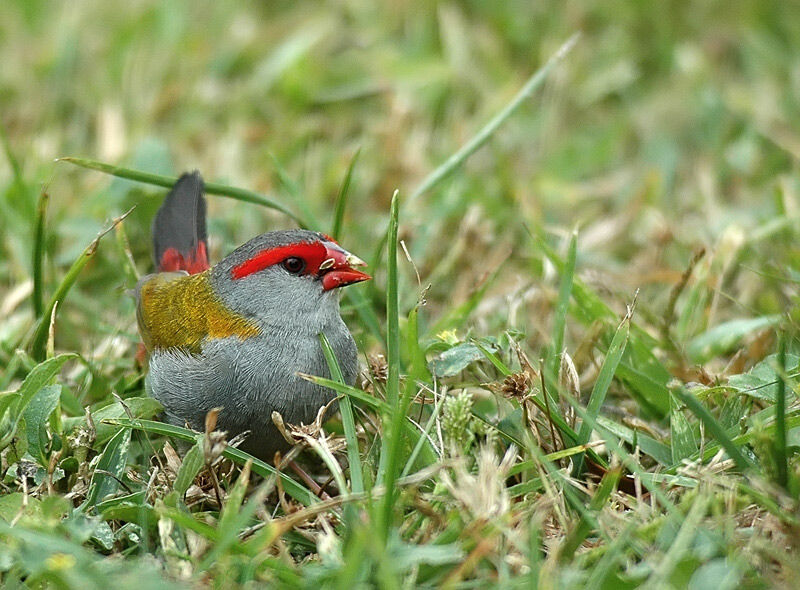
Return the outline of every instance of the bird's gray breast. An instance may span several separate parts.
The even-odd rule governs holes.
[[[272,411],[279,411],[286,423],[312,423],[320,407],[335,397],[335,393],[302,379],[298,373],[330,377],[316,331],[299,332],[288,326],[284,328],[264,328],[260,335],[243,340],[233,337],[205,341],[200,354],[191,354],[181,351],[155,351],[151,357],[148,387],[151,394],[163,404],[170,421],[181,425],[187,423],[195,429],[202,429],[206,413],[213,408],[222,407],[217,426],[233,435],[248,429],[252,433],[247,450],[271,450],[281,445],[271,419]],[[356,347],[348,329],[338,315],[321,327],[331,343],[346,381],[351,385],[355,380],[357,361]]]

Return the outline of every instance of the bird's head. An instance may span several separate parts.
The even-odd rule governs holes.
[[[335,240],[321,233],[304,230],[284,230],[265,233],[252,239],[238,248],[213,268],[211,278],[216,290],[224,302],[232,311],[270,323],[283,321],[295,317],[315,317],[338,311],[337,288],[372,278],[357,268],[367,266],[361,259],[343,249]]]

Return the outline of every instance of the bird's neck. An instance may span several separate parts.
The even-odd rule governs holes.
[[[342,322],[340,314],[338,297],[334,295],[319,300],[319,305],[298,307],[294,306],[284,307],[275,306],[252,318],[262,329],[262,333],[273,333],[277,331],[288,331],[298,335],[317,337],[319,333],[334,326],[338,327]]]

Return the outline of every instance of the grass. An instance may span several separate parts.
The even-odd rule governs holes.
[[[783,2],[691,3],[289,3],[247,6],[225,0],[211,3],[0,3],[0,48],[0,384],[0,584],[4,587],[357,587],[728,588],[793,588],[799,572],[800,490],[800,342],[797,331],[800,89],[796,81],[800,12]],[[312,475],[311,483],[221,443],[219,432],[197,433],[156,421],[160,406],[144,393],[133,304],[124,292],[152,267],[148,229],[165,190],[182,171],[197,168],[208,179],[211,258],[217,260],[257,232],[300,225],[331,232],[369,263],[375,280],[346,289],[342,312],[358,343],[363,379],[347,387],[323,337],[331,378],[307,376],[339,393],[341,413],[318,427],[288,428],[299,443],[291,454]]]

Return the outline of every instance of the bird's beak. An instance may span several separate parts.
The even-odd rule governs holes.
[[[326,257],[319,267],[320,278],[325,291],[371,279],[371,276],[354,268],[368,266],[363,260],[341,248],[338,244],[327,242],[326,247]]]

